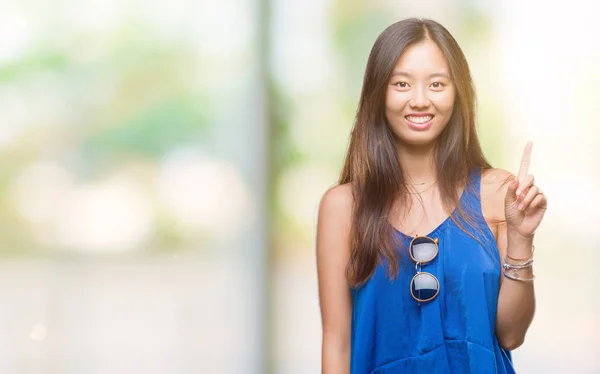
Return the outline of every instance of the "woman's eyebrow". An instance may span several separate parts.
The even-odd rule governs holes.
[[[429,78],[436,77],[443,77],[449,79],[450,79],[449,75],[447,73],[443,72],[437,72],[429,75]],[[395,71],[392,73],[392,77],[395,76],[402,76],[411,77],[413,76],[409,73],[404,71]]]

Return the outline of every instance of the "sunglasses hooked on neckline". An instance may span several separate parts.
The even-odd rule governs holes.
[[[439,251],[438,238],[433,239],[427,236],[420,236],[416,235],[411,241],[409,247],[409,254],[411,258],[415,263],[415,268],[417,272],[411,281],[410,286],[411,295],[419,304],[431,301],[438,295],[440,287],[438,279],[431,273],[421,271],[422,265],[429,263],[437,256]]]

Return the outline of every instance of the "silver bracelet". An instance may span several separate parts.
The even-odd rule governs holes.
[[[519,281],[534,281],[535,279],[535,275],[534,275],[530,278],[521,278],[515,270],[514,272],[514,276],[509,275],[507,272],[504,272],[504,276],[512,280]]]
[[[528,259],[527,261],[519,264],[512,264],[508,262],[506,257],[505,256],[503,267],[505,270],[509,270],[520,269],[531,267],[534,261],[533,258]]]
[[[523,261],[528,260],[533,258],[535,251],[535,245],[532,245],[532,250],[528,258],[520,259],[514,258],[508,255],[508,252],[506,256],[506,257],[514,261]]]

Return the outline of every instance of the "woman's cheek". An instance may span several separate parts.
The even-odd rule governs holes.
[[[443,97],[444,105],[445,110],[449,111],[453,111],[452,110],[454,106],[455,95],[453,90],[448,90]]]
[[[404,107],[406,103],[406,94],[405,94],[401,92],[393,92],[388,94],[387,102],[388,110],[393,111],[401,111]]]

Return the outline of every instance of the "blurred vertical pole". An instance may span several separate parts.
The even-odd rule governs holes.
[[[256,24],[257,28],[256,49],[257,66],[255,100],[256,100],[257,130],[255,149],[257,157],[257,170],[260,177],[256,178],[257,186],[257,205],[261,207],[258,227],[260,227],[259,250],[255,258],[255,272],[258,286],[256,307],[257,315],[258,334],[256,341],[259,356],[257,362],[255,373],[260,374],[273,374],[273,343],[272,322],[273,318],[272,281],[272,262],[270,232],[271,200],[274,176],[273,172],[271,152],[271,144],[274,125],[271,114],[271,100],[272,94],[270,82],[271,78],[269,71],[270,57],[270,0],[257,0],[257,13]]]

